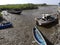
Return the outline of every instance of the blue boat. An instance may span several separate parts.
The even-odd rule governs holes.
[[[12,27],[12,23],[10,22],[6,22],[8,23],[4,23],[0,24],[0,29],[3,29],[7,28]]]
[[[33,36],[36,42],[40,45],[47,45],[45,40],[44,39],[42,35],[38,30],[36,27],[34,27],[33,32],[34,36]]]

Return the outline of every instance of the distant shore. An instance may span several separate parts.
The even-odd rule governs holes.
[[[43,3],[45,4],[33,4],[27,3],[29,4],[12,4],[4,5],[0,5],[0,11],[3,10],[9,10],[13,9],[24,10],[35,9],[37,9],[39,5],[40,6],[58,6],[56,5],[50,5]]]
[[[0,10],[4,10],[15,9],[25,10],[30,9],[37,9],[38,7],[34,4],[13,4],[9,5],[0,5]]]

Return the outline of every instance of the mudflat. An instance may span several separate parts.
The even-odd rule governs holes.
[[[46,13],[53,14],[57,13],[57,6],[44,6],[46,7],[42,6],[44,7],[39,7],[38,9],[30,10],[23,10],[21,14],[20,15],[12,14],[9,13],[8,21],[12,22],[13,24],[13,28],[11,28],[0,30],[0,45],[32,45],[32,41],[34,40],[33,37],[32,30],[35,25],[35,21],[34,18],[37,17],[41,17],[41,14]],[[49,28],[39,27],[39,29],[43,34],[49,41],[50,43],[51,41],[52,45],[56,45],[60,43],[59,39],[58,38],[58,37],[60,33],[58,33],[58,26],[56,25],[52,27],[48,29]],[[36,45],[38,44],[33,44]],[[47,41],[47,43],[48,43],[48,42]]]

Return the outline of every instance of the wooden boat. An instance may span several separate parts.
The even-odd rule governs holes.
[[[34,27],[33,32],[33,36],[36,42],[40,45],[47,45],[45,40],[44,39],[42,35],[38,30],[36,27]]]
[[[0,24],[0,29],[3,29],[7,28],[12,27],[12,23],[10,22],[6,22],[8,23],[4,23]]]
[[[38,18],[36,18],[36,24],[40,26],[44,26],[48,25],[52,23],[56,23],[57,25],[58,21],[58,18],[52,15],[48,14],[49,15],[44,17]],[[46,13],[45,15],[47,15]]]
[[[16,14],[21,14],[22,10],[8,10],[9,13]]]

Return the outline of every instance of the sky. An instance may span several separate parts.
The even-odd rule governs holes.
[[[0,0],[0,5],[12,4],[20,4],[29,3],[40,4],[46,3],[49,4],[58,5],[58,4],[60,1],[60,0]]]

